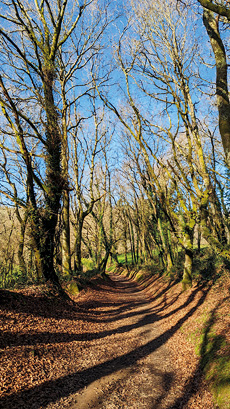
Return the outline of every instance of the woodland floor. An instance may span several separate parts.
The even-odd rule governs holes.
[[[113,275],[110,281],[95,280],[93,285],[74,299],[77,304],[69,305],[60,300],[46,298],[37,288],[15,291],[0,290],[0,322],[2,334],[0,341],[0,409],[37,409],[41,408],[54,409],[58,408],[79,409],[180,409],[213,409],[212,396],[202,375],[198,358],[194,351],[194,346],[186,338],[183,329],[196,325],[205,308],[211,310],[220,305],[220,299],[226,299],[223,290],[196,286],[186,292],[181,293],[181,284],[170,284],[159,277],[152,277],[142,286],[123,276]],[[223,310],[218,321],[219,331],[224,331],[228,338],[230,325],[226,304],[222,304]]]

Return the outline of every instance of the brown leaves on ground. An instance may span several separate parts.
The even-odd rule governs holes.
[[[161,278],[154,276],[141,287],[126,278],[112,277],[112,282],[95,281],[93,286],[74,298],[76,305],[71,305],[60,299],[48,298],[36,287],[18,291],[0,290],[0,323],[1,327],[0,352],[1,377],[0,382],[0,408],[7,409],[70,408],[84,408],[76,405],[85,390],[93,385],[91,400],[95,408],[163,408],[168,409],[190,408],[214,408],[211,395],[203,378],[199,363],[199,359],[195,354],[193,344],[185,338],[191,327],[199,329],[199,316],[206,311],[210,311],[216,308],[215,330],[224,334],[229,341],[230,330],[229,307],[227,285],[220,288],[195,287],[185,293],[181,293],[181,284],[170,284]],[[151,383],[151,372],[161,370],[160,359],[166,362],[165,373],[158,376],[162,384],[160,397],[151,397],[151,390],[155,387]],[[170,361],[166,349],[156,356],[155,351],[165,346],[170,352]]]

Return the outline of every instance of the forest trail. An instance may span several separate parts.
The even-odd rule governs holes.
[[[185,293],[178,292],[178,286],[165,284],[157,277],[152,277],[145,289],[130,279],[119,275],[113,275],[108,282],[96,281],[93,286],[76,298],[77,306],[65,311],[62,305],[47,304],[37,297],[26,296],[19,292],[15,300],[15,293],[6,292],[5,299],[3,294],[3,312],[8,323],[14,317],[14,328],[17,319],[18,332],[11,336],[9,330],[4,329],[6,349],[1,358],[5,365],[3,379],[6,391],[0,401],[0,409],[152,409],[214,409],[211,395],[207,389],[198,364],[198,359],[183,337],[180,328],[202,305],[208,293],[196,288]]]
[[[175,398],[175,391],[170,393],[171,386],[174,378],[174,372],[169,352],[164,343],[164,336],[156,314],[149,301],[145,291],[141,289],[132,281],[120,276],[113,276],[112,279],[115,283],[114,290],[111,290],[111,305],[102,307],[101,313],[106,314],[110,328],[114,332],[110,337],[98,342],[100,350],[106,351],[108,346],[109,357],[106,353],[106,360],[97,379],[82,391],[76,398],[76,403],[72,404],[71,408],[91,409],[146,408],[163,408],[170,407]]]
[[[161,289],[150,286],[150,293],[130,279],[119,275],[110,276],[112,281],[100,289],[101,302],[96,302],[97,308],[97,315],[106,326],[108,335],[93,341],[87,353],[90,357],[90,370],[85,379],[85,387],[74,394],[66,401],[48,406],[49,409],[64,407],[70,409],[157,409],[214,408],[212,397],[205,384],[199,371],[191,372],[195,366],[190,363],[190,368],[183,368],[183,375],[180,371],[182,367],[176,368],[174,359],[180,358],[180,354],[186,354],[190,351],[180,351],[181,345],[174,345],[174,357],[170,352],[170,347],[166,344],[170,339],[172,346],[174,336],[180,328],[180,324],[190,316],[190,311],[194,312],[197,306],[205,300],[205,294],[200,295],[195,302],[195,295],[187,298],[196,303],[188,306],[186,311],[186,302],[182,296],[181,303],[185,310],[175,325],[170,325],[170,318],[173,313],[184,309],[173,304],[180,298],[178,294],[167,300],[167,293],[169,286]],[[162,325],[165,313],[167,325]],[[183,358],[181,364],[185,364]],[[154,294],[155,289],[159,291]],[[191,355],[190,360],[195,357]]]

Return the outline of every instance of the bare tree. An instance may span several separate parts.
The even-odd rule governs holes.
[[[26,168],[27,176],[28,208],[33,242],[36,249],[39,268],[45,279],[62,292],[54,266],[54,238],[62,196],[66,204],[64,208],[68,207],[68,173],[66,156],[68,147],[67,137],[68,127],[68,115],[72,115],[71,106],[76,102],[75,87],[82,87],[78,97],[86,92],[85,86],[88,80],[84,78],[77,82],[75,78],[77,70],[85,70],[88,62],[93,54],[97,52],[96,43],[106,26],[106,17],[103,19],[96,0],[84,0],[81,5],[77,1],[71,2],[67,0],[50,2],[34,0],[34,4],[25,0],[11,0],[4,3],[4,14],[0,15],[1,23],[0,34],[1,46],[0,101],[7,131],[12,134]],[[36,147],[36,157],[32,154],[35,145]]]
[[[185,258],[183,282],[185,286],[191,285],[193,258],[193,244],[194,232],[198,214],[202,213],[205,225],[205,211],[207,207],[211,190],[211,183],[203,149],[203,145],[191,89],[194,87],[193,61],[197,52],[197,46],[195,42],[191,45],[187,28],[188,20],[169,1],[152,3],[147,0],[143,4],[132,2],[134,13],[132,31],[129,27],[125,29],[121,36],[117,50],[117,62],[124,77],[124,82],[126,89],[124,96],[126,103],[122,108],[118,108],[106,95],[101,88],[97,88],[101,98],[104,102],[115,114],[129,134],[140,146],[153,189],[156,193],[173,230],[185,252]],[[172,186],[180,208],[179,212],[173,209],[170,197],[167,192],[167,185]],[[163,148],[161,154],[156,149],[157,139]],[[147,104],[151,104],[151,110],[146,109]],[[132,36],[127,36],[130,29]],[[139,101],[147,101],[144,105]],[[156,112],[151,113],[154,106]]]
[[[95,203],[99,201],[106,192],[100,192],[95,189],[95,174],[98,163],[100,163],[102,154],[107,148],[110,141],[108,137],[108,127],[105,121],[106,118],[104,108],[98,105],[94,94],[91,100],[90,106],[91,106],[90,120],[87,122],[82,121],[80,126],[72,131],[71,165],[72,171],[69,173],[72,175],[70,180],[73,186],[72,199],[72,224],[74,229],[75,241],[73,252],[74,256],[74,269],[75,273],[82,273],[82,237],[85,218],[92,213]]]

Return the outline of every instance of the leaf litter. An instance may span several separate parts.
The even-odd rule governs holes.
[[[1,377],[0,382],[0,409],[52,409],[63,408],[82,409],[86,408],[115,409],[152,409],[212,409],[216,408],[199,364],[199,357],[195,354],[194,347],[181,329],[197,325],[197,321],[204,308],[212,308],[216,294],[202,287],[195,287],[183,294],[180,283],[170,285],[161,277],[152,277],[142,285],[137,285],[133,280],[115,274],[107,283],[97,278],[88,289],[83,291],[76,297],[72,297],[75,304],[71,305],[60,299],[47,298],[38,287],[14,291],[0,290],[0,321],[1,329],[0,352]],[[224,331],[223,324],[229,330],[229,322],[220,313],[219,331]]]

